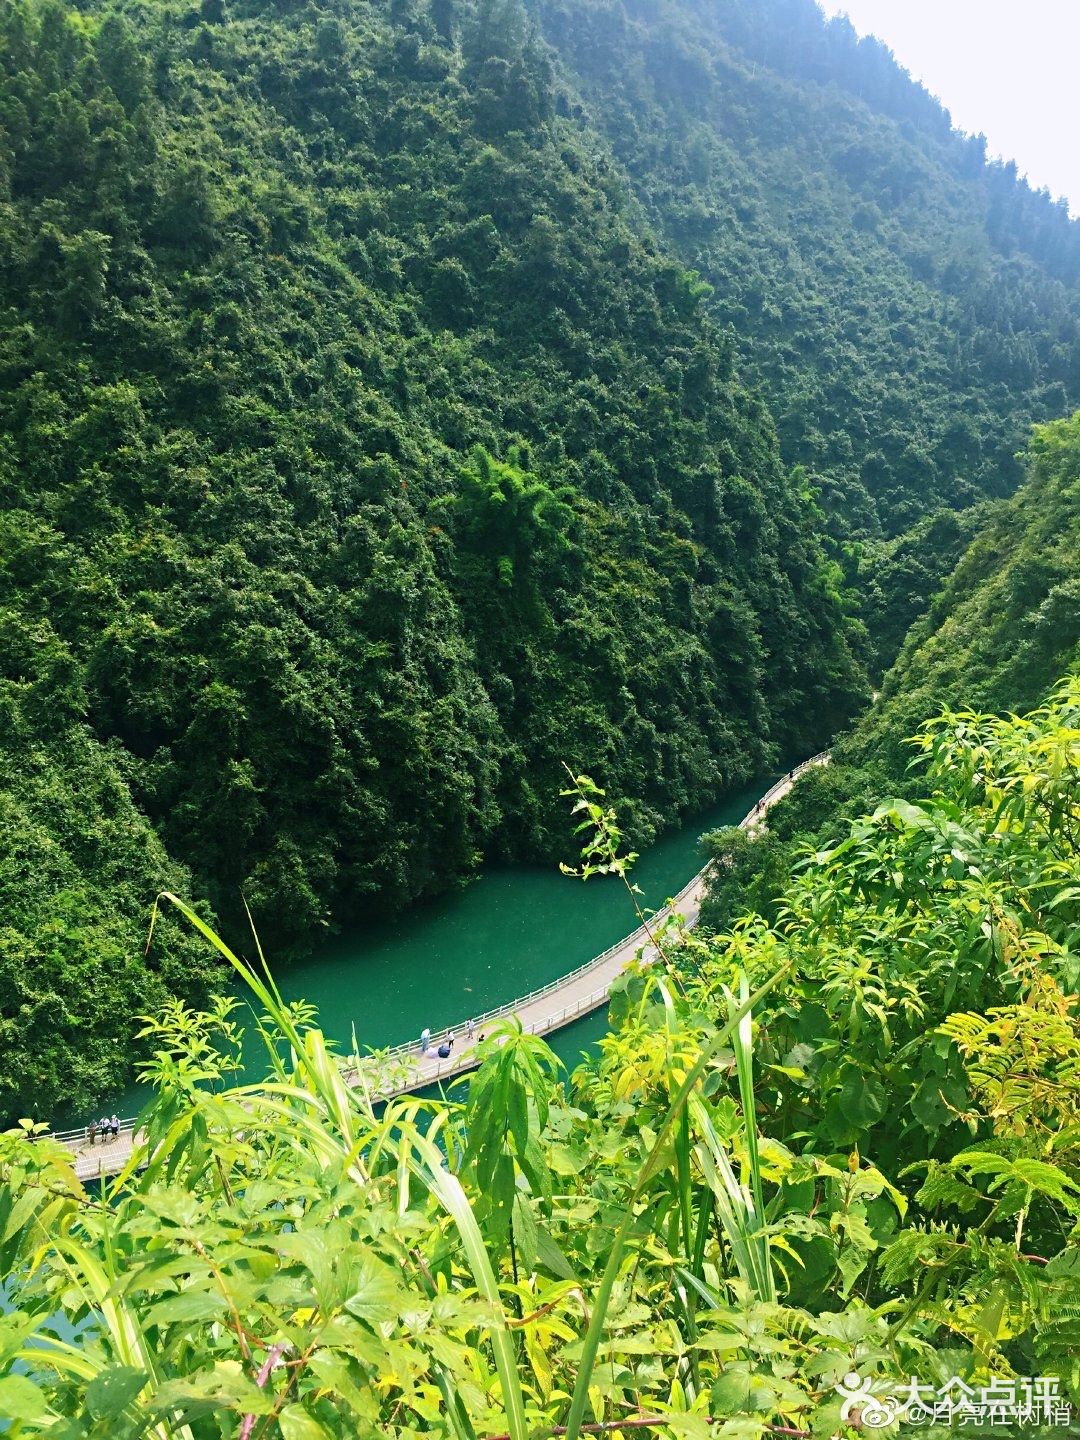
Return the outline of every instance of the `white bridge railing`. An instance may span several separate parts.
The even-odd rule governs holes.
[[[496,1019],[503,1018],[547,995],[556,993],[572,981],[602,967],[613,957],[639,941],[647,942],[652,928],[663,923],[700,882],[701,874],[694,876],[668,905],[648,918],[648,922],[573,970],[507,1003],[476,1014],[470,1020],[432,1032],[430,1045],[436,1047],[452,1034],[456,1036],[470,1025],[475,1029]],[[417,1053],[418,1041],[400,1043],[378,1053],[389,1058]]]
[[[548,995],[554,995],[570,983],[594,971],[599,971],[614,957],[628,951],[633,952],[649,943],[652,927],[663,925],[704,882],[707,866],[697,873],[668,904],[648,918],[647,922],[582,965],[508,1003],[473,1015],[467,1020],[433,1033],[428,1048],[436,1048],[457,1032],[475,1031],[487,1023],[508,1016]],[[524,1026],[529,1032],[549,1034],[570,1021],[600,1008],[609,994],[611,979],[578,998],[571,1004],[550,1012]],[[739,828],[749,828],[758,823],[774,800],[807,769],[828,762],[829,751],[823,751],[807,760],[773,784],[739,823]],[[445,1058],[440,1065],[413,1074],[393,1094],[421,1088],[470,1068],[463,1051]],[[374,1052],[379,1060],[419,1059],[418,1039]],[[72,1130],[51,1132],[51,1137],[72,1147],[90,1144],[88,1126]],[[133,1136],[136,1120],[128,1118],[121,1122],[120,1138]],[[355,1057],[344,1057],[347,1077],[356,1075]],[[104,1144],[116,1143],[111,1136]]]
[[[470,1024],[474,1030],[494,1020],[504,1018],[547,995],[557,993],[570,982],[601,968],[615,955],[648,943],[653,926],[661,926],[704,881],[707,866],[700,871],[661,909],[648,918],[646,923],[575,969],[505,1004],[474,1015],[470,1020],[432,1032],[428,1047],[436,1049],[453,1034],[458,1039]],[[823,751],[803,762],[773,784],[739,823],[739,828],[749,828],[758,822],[775,799],[808,768],[825,763],[830,752]],[[562,1023],[599,1007],[607,993],[606,986],[588,997],[588,1005],[582,998],[561,1012],[561,1019],[554,1013],[525,1028],[543,1034],[561,1027]],[[402,1043],[378,1052],[380,1056],[392,1059],[418,1056],[420,1046],[417,1040]],[[452,1055],[436,1072],[425,1071],[423,1084],[428,1084],[440,1074],[462,1068]]]
[[[50,1138],[68,1144],[90,1144],[89,1125],[75,1129],[50,1132]],[[99,1130],[93,1143],[103,1146],[114,1143],[116,1139],[133,1134],[137,1121],[132,1118],[121,1120],[117,1137],[110,1132],[106,1138]]]

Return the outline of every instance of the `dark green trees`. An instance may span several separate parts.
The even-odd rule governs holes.
[[[71,735],[71,785],[84,763],[106,769],[156,858],[126,890],[71,827],[53,836],[85,883],[95,883],[137,951],[157,869],[179,865],[231,931],[249,903],[266,943],[280,955],[373,908],[397,907],[470,874],[482,854],[537,858],[558,848],[561,761],[590,766],[633,825],[636,841],[782,755],[816,749],[865,693],[851,651],[884,658],[960,544],[947,523],[871,554],[866,537],[899,535],[924,514],[1008,490],[1020,425],[1060,407],[1078,382],[1074,226],[982,159],[890,65],[797,1],[622,10],[599,3],[255,3],[17,0],[0,12],[0,673],[22,707],[44,654],[66,709],[25,709],[25,744]],[[748,347],[775,400],[779,431],[735,364]],[[33,951],[29,914],[14,904],[13,933]]]
[[[1032,421],[1058,417],[1080,401],[1080,226],[1047,193],[1032,191],[1013,166],[985,161],[985,140],[951,130],[948,113],[873,39],[858,40],[846,18],[827,21],[813,0],[688,0],[617,5],[595,0],[539,0],[540,21],[593,124],[604,132],[635,196],[675,256],[699,272],[712,291],[706,307],[719,323],[734,325],[748,365],[766,378],[786,462],[803,464],[821,480],[831,530],[838,536],[898,535],[944,503],[953,509],[1012,491],[1022,476],[1016,458]]]
[[[13,638],[46,623],[62,662],[82,754],[106,769],[159,858],[119,879],[63,826],[53,839],[138,952],[161,865],[189,866],[188,892],[206,897],[235,934],[246,901],[275,953],[309,946],[329,925],[407,902],[468,875],[483,853],[539,857],[561,840],[560,761],[589,762],[635,818],[640,837],[783,752],[816,745],[859,692],[840,603],[829,587],[813,514],[783,471],[767,409],[734,378],[731,340],[703,312],[708,287],[662,251],[611,164],[566,113],[550,54],[518,7],[165,5],[146,11],[106,2],[75,13],[47,0],[26,0],[4,10],[0,78],[0,330],[2,546],[0,667],[21,695],[34,647]],[[76,1022],[96,985],[94,966],[62,948],[54,988],[69,992]],[[9,920],[26,955],[34,952],[39,910],[14,902]],[[12,1094],[24,1080],[33,1026],[12,1044]],[[118,1056],[130,1035],[130,1001],[119,1000]],[[114,1058],[86,1076],[87,1091],[119,1068]],[[41,1083],[36,1108],[50,1105],[56,1085]],[[50,733],[42,712],[27,743]]]
[[[453,528],[459,551],[459,568],[466,577],[466,590],[480,598],[492,584],[524,605],[526,620],[536,624],[545,575],[550,584],[553,566],[570,556],[575,548],[568,534],[573,524],[572,492],[565,487],[561,496],[522,467],[528,462],[518,446],[510,446],[507,462],[499,462],[478,445],[470,462],[461,468],[459,493],[452,498]]]

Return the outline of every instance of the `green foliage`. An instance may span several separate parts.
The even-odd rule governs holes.
[[[1071,680],[1042,709],[1021,719],[948,712],[921,733],[926,800],[884,802],[790,881],[775,924],[747,920],[719,939],[681,939],[682,991],[652,966],[632,978],[599,1054],[561,1084],[548,1047],[512,1022],[487,1037],[464,1102],[407,1098],[376,1109],[365,1086],[350,1087],[309,1012],[292,1010],[182,901],[173,903],[252,990],[267,1051],[267,1079],[238,1086],[230,1080],[238,1033],[231,1005],[198,1015],[176,1004],[151,1024],[156,1097],[144,1116],[142,1163],[92,1195],[73,1178],[67,1153],[27,1123],[0,1137],[0,1276],[11,1307],[0,1322],[0,1399],[13,1436],[283,1440],[383,1434],[536,1435],[619,1427],[629,1414],[657,1435],[859,1434],[841,1423],[836,1384],[852,1370],[901,1391],[912,1373],[925,1384],[1049,1373],[1078,1402],[1075,1278],[1080,1266],[1080,1029],[1077,1025],[1080,681]]]
[[[77,702],[69,699],[74,666],[46,624],[28,634],[8,625],[5,638],[25,656],[21,681],[0,673],[0,772],[0,998],[0,1113],[38,1112],[116,1090],[131,1073],[132,1059],[138,1055],[136,1016],[148,1006],[161,1006],[171,991],[205,1002],[214,970],[204,951],[170,923],[162,930],[152,958],[142,957],[151,896],[164,885],[188,885],[187,872],[168,858],[157,835],[133,803],[114,751],[99,742],[76,717]]]
[[[867,660],[874,673],[880,674],[893,664],[911,627],[927,610],[954,571],[966,549],[988,517],[982,507],[973,506],[959,513],[947,510],[935,511],[894,540],[866,542],[858,552],[858,586],[863,599],[863,615],[875,648]]]
[[[552,1201],[552,1180],[538,1140],[548,1123],[553,1074],[559,1064],[543,1040],[524,1032],[515,1016],[494,1025],[479,1046],[480,1072],[470,1085],[466,1117],[468,1143],[463,1162],[474,1179],[476,1195],[483,1197],[479,1212],[486,1225],[489,1243],[497,1254],[509,1245],[516,1284],[520,1263],[533,1270],[539,1253],[538,1217],[533,1206]]]
[[[771,922],[777,916],[780,897],[790,876],[794,853],[793,847],[777,838],[771,826],[759,833],[738,827],[730,827],[704,835],[702,839],[710,862],[708,891],[700,913],[701,924],[710,931],[725,930],[744,914],[750,912],[759,914]]]
[[[903,536],[930,513],[1008,494],[1021,480],[1016,456],[1033,421],[1054,419],[1080,403],[1080,229],[1064,202],[1031,190],[1014,165],[987,160],[985,138],[953,130],[948,113],[874,38],[859,39],[846,17],[827,20],[813,0],[686,0],[674,5],[645,0],[628,9],[587,0],[540,0],[540,24],[650,220],[673,254],[670,284],[678,288],[689,266],[712,289],[704,307],[735,335],[749,365],[766,380],[786,462],[804,466],[818,486],[837,541]],[[868,617],[886,661],[901,635],[887,623],[877,630],[879,599],[870,588]],[[850,581],[860,570],[859,547],[838,548]],[[929,535],[927,559],[913,565],[935,573],[938,537]],[[923,608],[919,605],[898,594],[898,609]]]
[[[788,1051],[809,1044],[815,1056],[801,1052],[801,1077],[783,1103],[810,1107],[806,1119],[813,1133],[847,1144],[872,1121],[909,1146],[921,1131],[929,1148],[962,1126],[963,1090],[956,1088],[955,1052],[942,1038],[925,1038],[952,1011],[1014,1003],[1045,972],[1068,991],[1076,984],[1074,894],[1068,883],[1075,798],[1071,791],[1080,682],[1065,683],[1048,708],[1021,720],[948,713],[921,732],[920,745],[929,765],[919,784],[934,799],[919,805],[899,799],[882,804],[832,849],[811,854],[787,891],[773,934],[783,955],[795,944],[806,969],[803,984],[789,987],[787,1018],[770,1024],[770,1043],[780,1064]],[[762,945],[761,925],[736,926],[732,942],[736,955]],[[842,1018],[846,1038],[842,1050],[814,1042]]]
[[[619,853],[623,846],[623,834],[618,825],[614,808],[604,804],[605,794],[588,776],[576,776],[567,768],[572,780],[571,787],[562,791],[562,797],[573,799],[572,816],[584,816],[575,827],[575,835],[585,836],[581,851],[581,865],[576,869],[562,862],[559,867],[563,873],[586,881],[596,874],[615,874],[629,886],[627,876],[638,858],[637,852]]]
[[[275,953],[287,957],[370,911],[388,912],[469,877],[481,857],[552,858],[566,835],[557,800],[561,760],[587,755],[632,824],[636,843],[787,753],[815,748],[855,704],[862,688],[802,484],[788,478],[766,408],[733,374],[730,337],[707,315],[708,285],[667,254],[592,133],[566,111],[564,86],[531,18],[516,4],[271,5],[100,0],[73,11],[50,0],[16,0],[0,13],[0,595],[0,676],[21,695],[45,665],[51,697],[25,709],[25,745],[47,752],[69,721],[81,729],[53,779],[85,796],[100,771],[129,807],[133,829],[112,861],[58,819],[41,833],[64,853],[40,881],[53,914],[64,912],[60,868],[94,893],[77,907],[86,942],[50,958],[32,885],[4,909],[20,970],[50,969],[49,991],[69,1008],[56,1033],[84,1028],[82,1067],[38,1023],[12,1026],[3,1061],[7,1113],[88,1099],[114,1080],[130,1034],[147,899],[161,883],[191,885],[230,929],[243,923],[245,899]],[[180,943],[163,977],[174,993],[200,999],[201,964]],[[94,1006],[104,994],[116,1023],[105,1037]],[[118,945],[131,976],[115,979]]]
[[[1056,419],[1080,404],[1080,231],[1065,202],[1030,188],[1012,162],[987,161],[985,138],[953,130],[948,112],[872,36],[859,39],[845,15],[828,20],[813,0],[680,0],[676,5],[643,0],[629,10],[591,0],[539,0],[539,20],[592,124],[602,131],[631,191],[671,253],[673,288],[690,267],[711,289],[702,306],[729,335],[747,373],[761,379],[776,420],[784,460],[804,472],[829,531],[834,592],[866,627],[861,657],[875,676],[891,665],[912,622],[924,613],[971,535],[979,502],[1012,494],[1022,477],[1018,456],[1033,422]]]
[[[963,1058],[975,1097],[1000,1133],[1022,1136],[1034,1128],[1051,1137],[1061,1132],[1067,1133],[1080,1122],[1080,1039],[1075,1018],[1070,1013],[1076,1006],[1076,995],[1064,995],[1051,978],[1037,976],[1023,1005],[992,1006],[986,1014],[953,1014],[940,1030],[954,1041]]]
[[[1080,414],[1036,429],[1029,447],[1029,481],[1015,497],[992,510],[944,584],[926,616],[912,628],[897,661],[882,683],[879,700],[835,751],[840,763],[877,766],[878,771],[900,777],[911,754],[904,738],[942,704],[966,704],[996,710],[1022,711],[1036,703],[1053,681],[1080,653]]]
[[[710,887],[719,909],[705,905],[706,922],[721,927],[746,909],[771,914],[769,897],[779,894],[784,864],[790,864],[796,841],[813,842],[818,850],[834,844],[851,820],[870,806],[883,788],[910,797],[922,784],[907,737],[943,704],[971,704],[1002,712],[1023,710],[1036,703],[1059,674],[1080,660],[1080,412],[1068,419],[1035,428],[1028,452],[1028,481],[1013,499],[955,522],[938,515],[921,528],[934,540],[930,547],[948,567],[928,613],[913,626],[873,705],[833,744],[831,766],[811,770],[769,813],[768,830],[740,848],[738,861],[715,866]],[[891,546],[880,594],[896,590],[898,578],[919,563],[905,541]],[[955,564],[951,560],[953,539],[966,533],[970,519],[975,533]]]
[[[482,447],[477,447],[471,464],[463,469],[461,493],[453,500],[460,550],[476,553],[484,568],[470,577],[470,588],[481,598],[492,581],[500,589],[523,595],[530,612],[528,619],[536,625],[535,611],[542,603],[542,579],[548,566],[574,550],[565,533],[574,521],[573,492],[565,487],[561,497],[522,468],[523,456],[517,447],[512,447],[506,464],[494,460]]]

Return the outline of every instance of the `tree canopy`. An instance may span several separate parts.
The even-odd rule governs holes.
[[[131,993],[152,890],[169,877],[232,927],[248,905],[275,954],[293,956],[363,912],[389,913],[470,876],[481,859],[554,859],[566,830],[555,799],[565,762],[594,769],[640,844],[733,785],[819,746],[849,718],[951,567],[980,520],[960,509],[1013,490],[1018,442],[1032,420],[1063,414],[1077,394],[1077,226],[984,153],[888,57],[802,0],[726,0],[720,5],[497,0],[163,0],[7,0],[0,12],[0,690],[18,723],[3,740],[13,769],[46,765],[51,804],[11,783],[10,899],[0,969],[15,996],[43,955],[36,899],[61,901],[64,874],[93,890],[82,961],[61,945],[54,978],[71,1026],[98,1035],[86,994],[105,982],[92,936],[128,947]],[[47,1012],[24,1000],[0,1062],[0,1106],[55,1098]],[[126,999],[72,1086],[73,1102],[120,1071],[133,1026]],[[124,881],[86,834],[94,785],[114,795],[132,857]],[[180,939],[159,980],[196,1001],[206,977]],[[21,899],[19,855],[57,851]]]
[[[661,935],[666,964],[628,974],[615,990],[602,1052],[567,1078],[544,1042],[506,1020],[481,1043],[481,1067],[456,1096],[373,1104],[368,1086],[348,1086],[311,1012],[282,1006],[270,982],[250,977],[268,1046],[265,1083],[231,1084],[238,1020],[224,1005],[196,1015],[176,1005],[149,1024],[156,1096],[145,1116],[145,1165],[89,1194],[56,1143],[18,1128],[0,1136],[0,1271],[10,1309],[0,1320],[0,1412],[13,1417],[12,1437],[190,1440],[346,1440],[371,1435],[582,1435],[584,1425],[670,1436],[862,1435],[864,1414],[843,1407],[843,1393],[910,1396],[912,1374],[930,1395],[960,1378],[972,1393],[1015,1385],[1014,1409],[1023,1411],[1024,1376],[1056,1389],[1059,1407],[1080,1400],[1075,1303],[1080,1205],[1080,1035],[1076,1015],[1078,890],[1059,881],[1077,866],[1080,681],[1070,680],[1025,718],[946,712],[921,731],[922,799],[884,799],[793,879],[773,923],[746,916],[714,940]],[[1061,1433],[1056,1412],[984,1427],[996,1435]],[[364,1073],[377,1089],[378,1059]]]
[[[59,4],[57,0],[15,0],[0,12],[0,494],[0,684],[22,718],[13,765],[51,748],[57,809],[19,807],[11,855],[53,845],[66,855],[37,882],[56,897],[65,865],[97,892],[105,928],[137,956],[157,880],[177,874],[229,924],[248,906],[276,954],[296,953],[369,907],[385,913],[469,876],[481,857],[552,857],[564,828],[556,807],[562,760],[590,761],[646,839],[659,827],[790,753],[815,747],[857,703],[862,687],[811,502],[785,470],[766,405],[734,374],[732,342],[703,308],[706,289],[673,263],[588,133],[558,110],[553,58],[522,11],[497,7]],[[86,994],[108,982],[86,910],[87,963],[66,949],[51,982],[95,1052],[64,1097],[74,1102],[120,1072],[133,1029],[124,986],[117,989],[116,1047],[99,1054]],[[124,879],[59,816],[85,806],[94,775],[121,794],[144,857]],[[58,1066],[29,1058],[52,1043],[43,1011],[22,1008],[0,1065],[2,1106],[55,1100]],[[14,888],[6,914],[11,986],[42,957],[37,903]],[[196,999],[201,967],[178,953],[169,981]]]

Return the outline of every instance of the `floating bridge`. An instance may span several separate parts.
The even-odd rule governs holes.
[[[474,1047],[494,1020],[514,1014],[526,1030],[544,1037],[605,1006],[613,982],[639,955],[647,964],[657,959],[652,935],[669,917],[678,916],[687,929],[696,925],[706,882],[703,869],[664,907],[626,937],[576,969],[500,1007],[473,1016],[432,1035],[427,1053],[421,1053],[416,1040],[379,1053],[390,1081],[379,1098],[388,1099],[451,1079],[475,1067]],[[123,1120],[118,1137],[91,1143],[86,1128],[52,1134],[70,1149],[76,1174],[83,1181],[119,1173],[127,1164],[140,1138],[136,1119]],[[829,752],[823,752],[806,761],[772,786],[740,822],[740,827],[751,831],[760,823],[769,807],[784,795],[807,768],[828,764]],[[438,1058],[437,1049],[452,1033],[456,1038],[449,1058]],[[355,1070],[344,1072],[352,1084],[359,1079]]]

